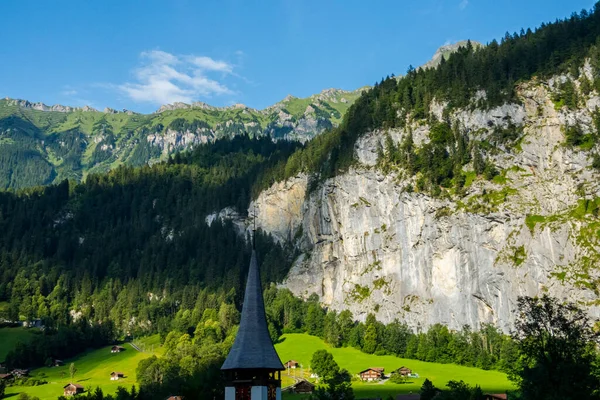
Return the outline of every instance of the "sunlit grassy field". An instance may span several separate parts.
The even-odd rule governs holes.
[[[443,388],[449,380],[462,380],[471,385],[480,385],[485,393],[502,393],[514,387],[505,374],[495,371],[489,371],[450,364],[429,363],[415,360],[403,359],[393,356],[380,356],[365,354],[353,348],[331,348],[319,338],[303,334],[289,334],[283,336],[282,341],[275,346],[283,363],[293,358],[302,364],[304,374],[307,376],[312,355],[316,350],[325,349],[332,353],[337,363],[354,375],[363,370],[370,367],[384,367],[387,373],[402,366],[407,366],[420,375],[420,378],[411,378],[406,384],[395,384],[388,381],[382,384],[378,382],[372,383],[353,382],[353,387],[357,398],[382,397],[394,396],[400,394],[417,393],[426,378],[432,381],[436,387]],[[293,383],[293,375],[288,377],[285,371],[283,378],[283,386]],[[301,399],[308,396],[284,394],[284,399]],[[300,375],[300,371],[293,371],[292,374]]]
[[[354,380],[353,387],[357,398],[379,397],[384,398],[406,393],[417,393],[426,377],[442,389],[449,380],[462,380],[472,385],[480,385],[485,392],[494,393],[501,393],[513,388],[505,374],[495,371],[488,371],[449,364],[429,363],[390,356],[380,356],[365,354],[353,348],[331,348],[319,338],[303,334],[290,334],[284,335],[276,347],[282,362],[293,359],[301,363],[302,368],[283,373],[283,387],[293,384],[296,378],[308,378],[311,357],[316,350],[325,349],[332,353],[337,363],[354,375],[369,367],[384,367],[387,373],[402,366],[408,367],[421,376],[399,385],[389,382],[364,383]],[[66,360],[64,365],[60,367],[42,368],[32,371],[32,377],[47,380],[48,384],[33,387],[21,386],[8,387],[6,393],[13,396],[23,392],[38,397],[43,400],[55,399],[63,393],[63,386],[70,382],[82,384],[88,391],[100,386],[105,393],[114,393],[120,385],[129,389],[136,383],[135,371],[139,361],[154,354],[162,356],[163,350],[160,344],[158,335],[135,340],[136,345],[144,352],[139,352],[127,343],[123,352],[114,354],[110,352],[110,346],[84,353],[72,359]],[[1,348],[10,350],[6,340],[14,340],[26,334],[22,328],[5,328],[0,330]],[[123,372],[126,377],[118,381],[110,381],[111,371]],[[78,372],[72,380],[69,375],[69,365],[74,362]],[[308,396],[284,394],[285,400],[300,399]]]
[[[31,375],[36,378],[47,380],[48,384],[30,387],[26,386],[11,386],[6,389],[6,395],[16,394],[24,392],[30,395],[39,397],[41,399],[54,399],[63,394],[63,386],[70,382],[81,384],[88,390],[92,390],[99,386],[106,393],[114,393],[120,385],[129,389],[136,383],[136,376],[135,371],[139,361],[152,355],[149,351],[152,343],[158,343],[158,335],[135,342],[142,349],[146,343],[147,352],[139,352],[128,344],[123,345],[126,350],[119,353],[110,353],[111,346],[83,353],[74,358],[66,360],[63,366],[57,367],[42,368],[34,370]],[[117,381],[110,381],[110,373],[114,371],[123,372],[125,377]],[[69,373],[69,363],[74,363],[77,370],[75,377],[71,379]],[[155,345],[155,354],[160,354],[162,349]]]

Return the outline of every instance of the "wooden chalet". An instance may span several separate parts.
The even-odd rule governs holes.
[[[413,373],[411,369],[404,366],[401,367],[392,372],[392,374],[398,374],[402,376],[407,376]]]
[[[485,397],[486,400],[507,400],[507,394],[486,394]]]
[[[14,376],[10,373],[2,373],[4,374],[0,374],[0,380],[5,381],[9,381],[14,379]]]
[[[284,365],[285,368],[287,369],[291,368],[292,369],[299,368],[300,366],[298,362],[294,360],[288,360]]]
[[[301,394],[309,394],[313,392],[315,387],[315,385],[308,381],[303,379],[297,382],[289,388],[290,393]]]
[[[110,376],[110,380],[118,380],[122,378],[124,378],[124,373],[120,372],[111,372]]]
[[[29,370],[27,369],[15,369],[10,372],[15,378],[20,378],[29,376]]]
[[[63,387],[64,389],[64,396],[71,396],[82,393],[84,392],[84,388],[82,385],[70,383]]]
[[[368,381],[381,380],[384,376],[384,368],[374,367],[361,371],[359,374],[360,375],[360,379],[364,381]]]
[[[112,345],[111,352],[112,353],[118,353],[124,350],[125,350],[125,348],[117,345],[113,346]]]

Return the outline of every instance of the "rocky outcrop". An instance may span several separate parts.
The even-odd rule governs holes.
[[[205,144],[214,140],[215,136],[214,131],[204,128],[199,128],[193,132],[189,130],[180,131],[168,129],[164,132],[157,132],[147,135],[146,140],[152,145],[160,148],[163,154],[166,155],[173,153],[175,151],[193,147],[194,146],[200,144]]]
[[[49,106],[43,103],[39,102],[30,102],[26,100],[5,98],[8,104],[12,106],[17,106],[26,109],[30,109],[40,111],[50,112],[51,111],[65,113],[77,111],[92,112],[98,112],[93,108],[88,106],[84,106],[83,108],[78,107],[74,107],[59,105],[55,105]]]
[[[449,55],[457,51],[461,47],[466,47],[468,43],[467,39],[454,43],[450,44],[446,44],[438,48],[434,54],[431,60],[418,68],[434,68],[438,66],[441,62],[442,58],[448,59]],[[483,47],[483,44],[475,41],[471,41],[471,45],[475,48]]]
[[[598,173],[591,170],[589,152],[571,149],[565,146],[564,125],[577,123],[586,132],[592,131],[592,115],[600,98],[592,95],[579,110],[556,109],[550,98],[551,82],[533,82],[519,88],[521,104],[509,104],[486,111],[477,109],[459,110],[451,114],[452,121],[460,124],[472,140],[488,140],[496,127],[519,131],[519,139],[487,154],[502,171],[502,178],[492,182],[479,178],[469,185],[465,197],[440,199],[405,190],[411,180],[400,173],[383,174],[377,167],[377,149],[383,145],[387,134],[397,143],[408,133],[400,129],[366,134],[355,145],[359,166],[322,184],[317,190],[307,194],[307,177],[303,175],[275,185],[260,195],[248,212],[257,214],[257,225],[280,241],[293,241],[300,253],[283,285],[302,297],[317,293],[325,305],[337,310],[348,309],[360,320],[373,311],[381,321],[402,320],[414,328],[424,328],[438,322],[457,329],[466,324],[476,328],[485,322],[494,323],[506,331],[512,327],[517,296],[546,293],[587,306],[591,314],[600,317],[600,272],[595,268],[600,259],[599,219],[586,211],[585,203],[600,197]],[[416,143],[427,141],[428,127],[421,122],[411,127]],[[434,103],[433,108],[443,109],[444,105]]]

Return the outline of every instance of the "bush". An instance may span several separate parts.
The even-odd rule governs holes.
[[[402,384],[407,383],[408,379],[408,376],[404,376],[400,374],[396,373],[393,373],[390,378],[390,381],[393,383],[398,384]]]

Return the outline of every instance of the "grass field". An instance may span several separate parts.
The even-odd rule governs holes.
[[[9,351],[13,349],[18,342],[27,340],[33,335],[34,329],[27,329],[20,327],[16,327],[12,328],[0,328],[0,362],[4,360]]]
[[[384,367],[387,373],[404,365],[421,376],[401,385],[389,382],[381,383],[372,383],[352,382],[357,399],[372,397],[386,397],[406,393],[417,393],[426,377],[438,387],[443,389],[449,380],[462,380],[472,385],[479,384],[486,393],[501,393],[513,388],[505,374],[495,371],[488,371],[449,364],[438,364],[398,358],[393,356],[376,356],[363,353],[353,348],[331,348],[318,338],[303,334],[287,334],[276,347],[282,362],[293,359],[301,363],[302,369],[293,370],[288,376],[286,371],[282,376],[284,386],[292,384],[295,377],[308,377],[310,360],[315,350],[324,349],[330,351],[339,365],[355,375],[360,371],[369,367]],[[114,354],[110,352],[110,346],[97,350],[90,351],[68,360],[60,367],[42,368],[32,371],[32,377],[47,380],[48,384],[34,387],[20,386],[7,387],[6,393],[9,398],[23,392],[38,397],[43,400],[53,400],[62,394],[63,386],[69,382],[80,383],[88,390],[100,386],[105,393],[114,393],[119,385],[129,389],[136,381],[135,371],[139,361],[154,354],[162,355],[163,351],[157,335],[134,340],[135,344],[146,352],[139,352],[127,343],[124,352]],[[0,332],[0,351],[8,351],[11,347],[9,340],[15,342],[23,336],[25,330],[21,328],[2,328]],[[125,378],[118,381],[110,381],[110,374],[113,370],[125,373]],[[69,375],[69,365],[72,361],[78,370],[72,381]],[[307,396],[284,394],[284,400],[293,400],[305,398]]]
[[[152,356],[150,352],[141,353],[128,344],[123,345],[126,350],[120,353],[110,353],[110,346],[84,353],[72,359],[66,360],[63,366],[37,369],[32,372],[33,377],[46,380],[48,384],[33,387],[23,386],[11,386],[6,389],[6,394],[10,396],[24,392],[30,395],[38,397],[43,400],[53,400],[63,394],[63,386],[70,382],[79,383],[89,390],[99,386],[106,393],[114,393],[120,385],[128,389],[136,382],[135,371],[140,360]],[[123,372],[126,376],[118,381],[110,381],[110,373],[114,371]],[[77,369],[74,379],[69,376],[69,363],[74,363]],[[158,336],[146,338],[142,342],[154,343],[158,341]]]
[[[320,339],[315,337],[303,334],[290,334],[282,336],[283,341],[275,345],[282,362],[293,359],[299,362],[303,368],[304,376],[308,375],[308,369],[312,355],[316,350],[325,349],[332,353],[337,363],[354,375],[363,370],[370,367],[384,367],[387,373],[402,366],[406,366],[419,374],[421,378],[411,378],[407,384],[395,384],[390,382],[380,383],[371,383],[353,382],[353,386],[357,399],[361,398],[394,396],[398,394],[417,393],[426,378],[432,381],[436,387],[443,388],[449,380],[462,380],[471,385],[480,385],[485,393],[502,393],[514,387],[505,374],[495,371],[489,371],[450,364],[429,363],[415,360],[403,359],[393,356],[376,356],[363,353],[353,348],[331,348]],[[283,374],[283,386],[291,384],[294,378]],[[284,399],[301,399],[307,396],[285,394]],[[294,371],[298,376],[301,371]]]

